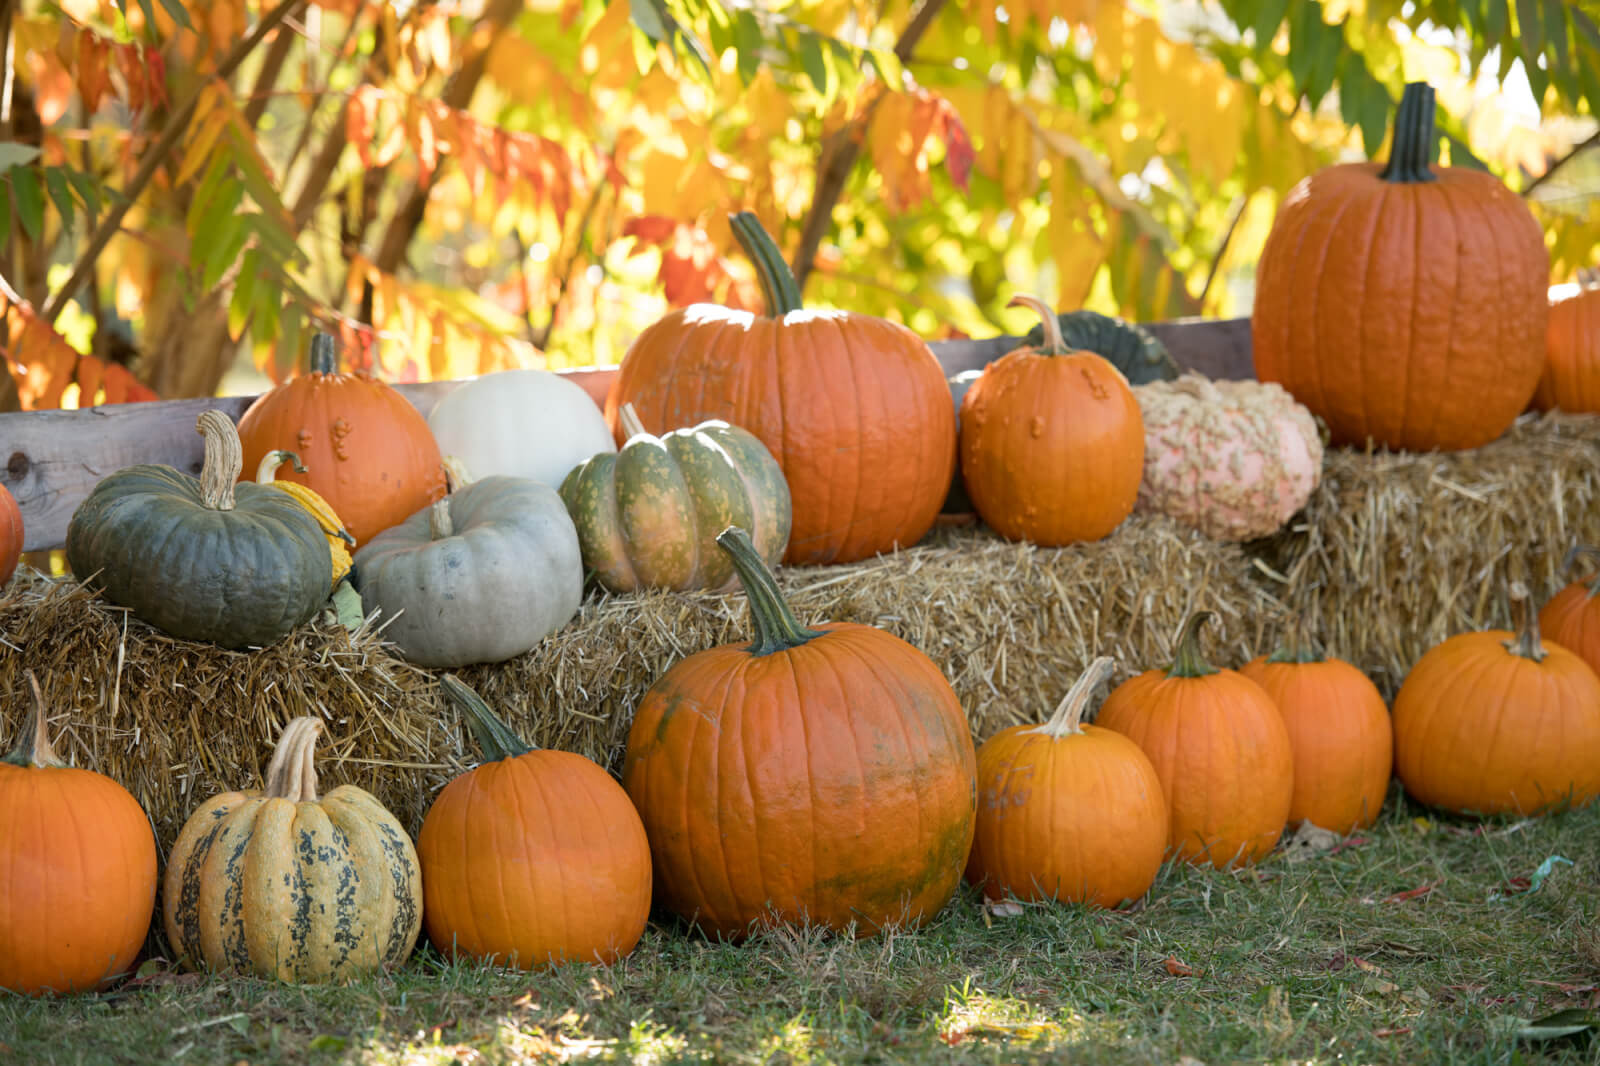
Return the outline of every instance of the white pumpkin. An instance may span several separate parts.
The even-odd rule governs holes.
[[[554,372],[538,369],[519,369],[490,373],[465,382],[440,398],[427,419],[442,454],[458,457],[477,478],[499,475],[526,478],[557,488],[571,469],[598,453],[618,451],[600,408],[581,386]]]

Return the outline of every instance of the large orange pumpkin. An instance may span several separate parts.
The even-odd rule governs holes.
[[[1434,138],[1434,91],[1422,82],[1407,85],[1398,108],[1390,160],[1329,166],[1296,186],[1282,203],[1258,262],[1252,319],[1253,356],[1258,379],[1279,384],[1327,424],[1335,444],[1364,446],[1368,439],[1395,450],[1456,450],[1477,447],[1501,435],[1530,401],[1544,364],[1549,259],[1540,228],[1526,203],[1486,171],[1429,165]]]
[[[1588,582],[1574,581],[1567,584],[1546,602],[1539,612],[1540,636],[1576,653],[1600,674],[1600,574]],[[1600,549],[1579,544],[1569,551],[1562,569],[1569,569],[1574,559],[1581,555],[1592,555],[1600,560]]]
[[[334,337],[317,334],[311,342],[308,374],[297,376],[258,397],[242,414],[237,428],[244,451],[243,470],[255,471],[267,453],[277,450],[295,451],[309,472],[285,472],[279,480],[304,484],[319,494],[344,521],[346,529],[360,545],[443,496],[447,488],[439,449],[424,417],[401,393],[366,372],[339,373]]]
[[[1201,610],[1188,617],[1181,631],[1174,661],[1170,669],[1149,669],[1121,683],[1103,703],[1095,723],[1130,737],[1151,760],[1164,787],[1171,815],[1168,854],[1171,858],[1223,868],[1255,862],[1272,851],[1286,826],[1293,788],[1293,757],[1289,735],[1278,707],[1264,688],[1235,670],[1214,668],[1201,656],[1197,639],[1199,627],[1214,615]]]
[[[960,412],[960,460],[967,493],[982,520],[1006,538],[1051,546],[1097,540],[1112,532],[1134,509],[1144,471],[1145,435],[1140,406],[1125,378],[1108,360],[1091,352],[1070,350],[1063,341],[1055,313],[1037,297],[1016,296],[1009,306],[1025,305],[1041,316],[1046,341],[1038,348],[1022,346],[989,365],[965,393]]]
[[[1550,304],[1545,364],[1532,405],[1539,410],[1559,409],[1571,412],[1600,413],[1600,279],[1586,274],[1581,281],[1579,292]]]
[[[431,804],[416,840],[425,901],[424,924],[432,944],[447,956],[463,954],[525,969],[576,962],[610,963],[633,950],[645,927],[651,903],[650,850],[645,830],[628,795],[605,769],[576,752],[531,749],[465,684],[449,673],[440,678],[443,692],[461,711],[486,760],[449,782]]]
[[[731,217],[734,233],[756,266],[766,294],[767,315],[761,316],[704,303],[674,310],[642,332],[627,351],[606,402],[606,417],[622,444],[619,410],[631,402],[644,429],[657,434],[719,418],[753,433],[778,460],[792,495],[793,527],[783,561],[793,564],[843,563],[916,543],[932,526],[951,483],[956,454],[955,416],[943,370],[924,341],[900,324],[860,313],[803,309],[799,289],[780,254],[753,214],[744,211]]]
[[[1565,806],[1582,807],[1600,794],[1600,676],[1572,650],[1540,639],[1539,626],[1527,589],[1515,582],[1511,595],[1517,631],[1493,630],[1456,634],[1427,651],[1406,675],[1393,705],[1395,771],[1407,790],[1419,803],[1467,815],[1536,814]]]
[[[1293,789],[1288,818],[1291,827],[1305,821],[1343,835],[1374,823],[1382,810],[1392,772],[1393,744],[1391,719],[1381,693],[1367,676],[1346,660],[1330,658],[1293,633],[1283,648],[1245,663],[1238,672],[1265,688],[1283,714],[1294,758]]]
[[[24,524],[20,509],[14,497],[4,486],[0,486],[0,586],[4,585],[13,574],[22,554],[24,539]]]
[[[928,656],[886,630],[850,622],[801,627],[745,531],[732,526],[717,539],[733,558],[750,603],[754,642],[713,647],[678,661],[650,687],[636,709],[625,752],[622,782],[638,809],[650,840],[657,901],[713,935],[738,940],[758,924],[803,922],[870,935],[889,925],[919,927],[945,905],[959,885],[975,831],[975,754],[968,722],[947,679]]]
[[[7,873],[0,881],[0,988],[29,995],[91,991],[126,973],[144,945],[153,916],[157,881],[156,844],[149,820],[136,799],[118,782],[90,769],[69,767],[56,756],[48,736],[46,708],[32,670],[24,671],[36,704],[11,752],[0,761],[0,851]]]
[[[1147,756],[1128,738],[1104,727],[1080,724],[1092,690],[1115,668],[1113,658],[1098,656],[1074,684],[1046,724],[1012,726],[991,736],[977,751],[979,802],[975,836],[965,875],[991,899],[1054,900],[1110,907],[1144,896],[1158,875],[1167,843],[1170,818],[1163,786]]]

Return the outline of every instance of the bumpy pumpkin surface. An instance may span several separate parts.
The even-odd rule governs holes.
[[[1114,907],[1143,896],[1155,881],[1166,850],[1170,818],[1163,786],[1147,756],[1126,736],[1098,726],[1080,724],[1091,691],[1113,671],[1113,659],[1101,656],[1092,662],[1045,724],[1011,726],[990,737],[977,751],[979,794],[975,836],[965,875],[991,899],[1054,900]]]
[[[792,496],[793,526],[784,562],[801,565],[849,562],[915,543],[931,528],[949,488],[955,461],[955,421],[943,370],[924,341],[903,325],[860,313],[804,309],[792,274],[753,214],[743,212],[733,217],[734,232],[757,266],[766,291],[768,311],[763,317],[704,303],[674,310],[642,332],[628,349],[606,404],[606,416],[621,440],[619,417],[622,404],[633,403],[643,427],[657,433],[720,418],[757,436],[779,462]]]
[[[1395,698],[1393,709],[1395,773],[1419,803],[1467,815],[1538,814],[1566,806],[1582,807],[1600,795],[1600,676],[1572,650],[1540,639],[1537,619],[1525,588],[1517,584],[1511,593],[1518,631],[1494,630],[1456,634],[1425,653],[1408,673]]]
[[[24,541],[24,524],[20,509],[14,497],[4,486],[0,486],[0,587],[10,580],[21,557]]]
[[[1487,172],[1428,164],[1434,140],[1434,91],[1423,83],[1407,84],[1396,116],[1393,153],[1387,166],[1375,162],[1332,165],[1298,184],[1283,201],[1259,259],[1252,316],[1252,348],[1257,378],[1279,384],[1327,423],[1334,444],[1362,447],[1369,440],[1395,450],[1456,450],[1477,447],[1501,435],[1530,401],[1544,365],[1549,259],[1540,227],[1524,201]]]
[[[421,878],[413,842],[396,818],[368,792],[349,784],[318,796],[313,756],[321,720],[304,716],[286,724],[266,774],[265,789],[225,792],[200,805],[185,823],[172,847],[163,883],[163,922],[169,942],[186,967],[247,973],[288,982],[316,983],[352,979],[396,968],[407,959],[420,932],[423,903]]]
[[[575,962],[610,963],[632,951],[644,931],[651,903],[652,882],[649,843],[634,804],[610,773],[576,752],[532,749],[514,734],[469,687],[447,673],[440,686],[462,713],[484,753],[485,762],[450,781],[435,799],[424,820],[417,840],[426,902],[424,923],[433,946],[448,956],[460,954],[526,969]]]
[[[975,810],[975,756],[968,722],[947,680],[929,657],[885,630],[849,622],[800,627],[743,530],[729,529],[718,540],[733,553],[749,599],[756,641],[707,649],[678,662],[653,684],[638,705],[628,736],[622,779],[647,829],[660,904],[716,936],[738,940],[759,924],[801,922],[873,935],[890,923],[913,928],[929,920],[956,892],[971,845]]]
[[[56,756],[47,734],[45,705],[32,670],[25,671],[35,704],[10,754],[0,761],[0,850],[8,875],[0,879],[0,988],[26,995],[61,994],[91,991],[126,973],[143,948],[153,915],[157,880],[157,850],[148,819],[136,799],[118,782],[93,770],[68,766]]]
[[[379,610],[385,640],[392,641],[408,660],[427,667],[454,667],[481,662],[499,662],[525,652],[576,614],[582,595],[583,568],[577,532],[555,488],[523,478],[495,476],[471,482],[366,543],[354,556],[355,583],[367,615]]]
[[[306,473],[306,469],[294,452],[274,451],[267,453],[258,466],[256,482],[273,486],[291,496],[315,518],[328,540],[332,572],[331,586],[336,586],[349,572],[352,560],[349,549],[355,545],[354,537],[343,527],[342,521],[325,500],[309,487],[291,482],[277,482],[275,475],[276,469],[287,461],[297,472]]]
[[[137,616],[174,636],[236,648],[269,645],[312,617],[329,597],[331,565],[328,543],[315,518],[291,496],[270,486],[236,482],[242,463],[234,425],[221,411],[209,410],[199,415],[199,429],[206,439],[206,460],[200,479],[167,466],[144,464],[127,467],[102,479],[72,515],[64,547],[73,573],[100,591],[110,602],[132,609]]]
[[[780,467],[764,445],[750,433],[717,419],[658,436],[643,430],[631,405],[624,405],[620,417],[629,437],[619,452],[596,454],[570,471],[559,491],[577,530],[585,565],[593,569],[604,588],[629,592],[642,587],[725,590],[738,582],[730,559],[716,544],[716,536],[731,524],[748,530],[762,560],[774,566],[785,552],[792,524],[791,498]]]
[[[1532,405],[1539,410],[1559,409],[1571,412],[1600,413],[1600,280],[1586,279],[1579,292],[1551,303],[1547,331],[1545,364]]]
[[[1324,451],[1316,423],[1309,412],[1278,385],[1249,381],[1213,381],[1193,372],[1171,382],[1158,382],[1134,388],[1142,414],[1145,434],[1144,469],[1135,509],[1164,514],[1219,540],[1243,541],[1275,533],[1306,504],[1321,479]]]

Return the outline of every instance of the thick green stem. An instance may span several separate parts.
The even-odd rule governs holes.
[[[782,596],[772,573],[756,550],[747,532],[736,526],[730,526],[716,537],[718,544],[729,556],[743,586],[749,602],[755,637],[747,649],[752,655],[762,656],[796,647],[823,634],[803,626],[797,620]]]
[[[313,336],[309,348],[308,363],[309,371],[314,374],[332,375],[338,373],[338,353],[336,340],[331,334],[320,332]]]
[[[1395,183],[1423,183],[1437,180],[1429,166],[1435,135],[1435,91],[1426,82],[1413,82],[1406,85],[1396,113],[1390,158],[1380,175],[1384,181]]]
[[[1267,657],[1266,662],[1275,663],[1311,664],[1325,661],[1325,657],[1315,643],[1304,636],[1304,617],[1296,613],[1290,619],[1288,631],[1282,644]]]
[[[789,312],[802,309],[803,305],[800,288],[781,253],[752,212],[742,211],[730,216],[730,226],[741,247],[754,264],[765,296],[768,317],[778,318]]]
[[[536,749],[517,736],[504,721],[494,714],[485,701],[472,689],[453,675],[446,673],[440,679],[441,690],[462,714],[488,762],[497,761],[526,754]]]
[[[1044,336],[1044,343],[1037,353],[1047,355],[1068,355],[1073,349],[1067,346],[1061,333],[1059,320],[1051,308],[1042,300],[1031,295],[1017,294],[1008,303],[1008,307],[1024,306],[1035,312],[1041,319]]]
[[[1042,734],[1056,739],[1083,732],[1081,721],[1091,694],[1100,683],[1110,675],[1115,666],[1115,660],[1109,656],[1096,657],[1074,683],[1049,720],[1044,724],[1025,732]]]
[[[40,688],[32,669],[23,671],[32,691],[34,707],[25,723],[14,747],[0,761],[14,766],[39,768],[50,767],[60,767],[65,765],[54,752],[47,730],[47,712]]]
[[[1207,676],[1218,671],[1204,659],[1199,649],[1198,633],[1203,624],[1215,617],[1214,612],[1202,610],[1194,613],[1186,620],[1179,634],[1177,651],[1173,664],[1166,675],[1170,678],[1193,678]]]
[[[285,462],[292,464],[293,471],[306,474],[308,470],[296,453],[282,450],[274,450],[266,453],[258,465],[255,481],[260,484],[270,484],[274,482],[276,469]]]
[[[1542,661],[1547,654],[1541,643],[1538,615],[1527,587],[1522,581],[1513,581],[1509,589],[1514,629],[1517,634],[1515,640],[1503,642],[1508,651],[1537,663]]]

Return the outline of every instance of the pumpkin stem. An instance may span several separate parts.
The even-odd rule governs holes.
[[[1537,663],[1542,662],[1548,653],[1542,646],[1538,617],[1528,588],[1522,581],[1512,581],[1509,590],[1514,628],[1518,636],[1512,641],[1503,642],[1508,651]]]
[[[440,461],[446,475],[447,493],[453,493],[471,483],[474,479],[471,475],[464,461],[457,456],[446,456]]]
[[[1194,613],[1187,618],[1183,625],[1178,638],[1178,647],[1173,664],[1167,673],[1168,678],[1195,678],[1217,673],[1217,669],[1205,660],[1199,648],[1198,633],[1203,624],[1215,617],[1214,612],[1202,610]]]
[[[440,679],[441,688],[450,702],[456,706],[466,720],[475,739],[490,762],[527,754],[536,749],[524,741],[501,719],[496,715],[476,692],[452,674],[446,673]]]
[[[778,318],[791,311],[801,310],[803,306],[802,295],[798,285],[780,251],[761,225],[757,216],[750,211],[741,211],[729,216],[731,228],[742,249],[755,266],[765,296],[767,317]]]
[[[337,373],[338,365],[338,351],[335,337],[325,332],[319,332],[311,338],[308,357],[308,368],[311,373],[329,375]]]
[[[447,538],[455,534],[449,508],[449,497],[447,496],[432,504],[429,513],[429,528],[431,540],[438,540]]]
[[[753,545],[747,532],[738,526],[729,526],[716,537],[717,544],[729,555],[749,601],[755,639],[746,650],[756,656],[762,656],[796,647],[823,634],[800,624],[783,598],[772,573]]]
[[[1324,655],[1314,642],[1305,637],[1304,616],[1296,612],[1290,618],[1284,642],[1267,657],[1266,662],[1275,663],[1310,664],[1326,661]]]
[[[317,780],[314,762],[314,749],[317,736],[324,730],[320,719],[308,715],[292,719],[284,728],[267,769],[265,792],[266,798],[284,798],[294,802],[315,802],[317,798]]]
[[[1379,175],[1382,180],[1393,183],[1423,183],[1437,180],[1429,166],[1435,139],[1435,90],[1425,82],[1413,82],[1406,85],[1396,112],[1390,159]]]
[[[274,482],[276,469],[285,462],[291,463],[295,472],[307,474],[308,470],[296,453],[283,450],[274,450],[266,453],[258,465],[255,482],[262,484],[270,484]]]
[[[1115,660],[1109,656],[1097,656],[1076,680],[1055,710],[1048,722],[1025,732],[1042,734],[1056,739],[1083,732],[1081,720],[1092,692],[1114,670]]]
[[[47,711],[38,682],[32,670],[23,671],[32,691],[34,707],[24,724],[14,747],[0,762],[21,767],[43,768],[65,766],[53,749],[47,730]]]
[[[1569,572],[1576,561],[1580,556],[1593,556],[1600,560],[1600,548],[1581,544],[1574,544],[1565,555],[1560,569],[1563,574]],[[1600,593],[1600,572],[1597,572],[1588,587],[1588,597],[1592,598]]]
[[[1037,350],[1040,354],[1051,355],[1064,355],[1074,351],[1065,343],[1061,330],[1059,320],[1053,310],[1042,300],[1032,295],[1017,294],[1008,302],[1007,307],[1024,306],[1035,312],[1041,319],[1044,336],[1043,346]]]
[[[204,437],[204,457],[200,480],[204,505],[210,509],[227,511],[235,508],[234,486],[243,468],[243,452],[237,429],[232,420],[220,410],[210,409],[201,413],[197,421],[197,431]]]
[[[619,414],[620,424],[626,436],[630,441],[634,436],[649,435],[632,403],[628,402],[623,405]]]

